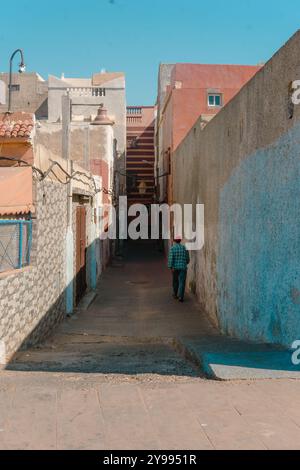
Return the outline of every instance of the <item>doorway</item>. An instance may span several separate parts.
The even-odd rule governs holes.
[[[87,287],[86,276],[86,210],[84,206],[80,206],[76,208],[76,306],[83,296],[85,292]]]

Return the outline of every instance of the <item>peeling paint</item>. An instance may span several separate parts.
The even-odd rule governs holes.
[[[290,346],[295,339],[300,338],[300,198],[300,125],[298,124],[269,147],[259,150],[247,158],[236,168],[220,193],[218,250],[217,265],[218,299],[218,309],[220,324],[224,332],[243,338],[258,341],[265,341]]]

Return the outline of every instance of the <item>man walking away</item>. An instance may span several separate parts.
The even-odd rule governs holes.
[[[168,263],[168,268],[172,270],[173,276],[173,297],[181,302],[185,301],[184,300],[185,288],[187,272],[187,267],[190,261],[189,253],[185,247],[185,246],[181,244],[182,238],[176,237],[174,241],[175,242],[171,249],[170,248]]]

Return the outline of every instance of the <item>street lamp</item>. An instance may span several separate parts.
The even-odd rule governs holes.
[[[9,80],[9,92],[8,109],[8,113],[11,113],[11,102],[12,82],[12,70],[13,60],[16,54],[19,53],[20,53],[21,59],[21,61],[19,65],[19,73],[24,73],[26,69],[26,66],[24,60],[23,50],[22,49],[18,49],[14,51],[10,59],[10,63]]]

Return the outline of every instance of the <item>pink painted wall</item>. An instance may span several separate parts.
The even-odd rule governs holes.
[[[209,91],[214,91],[222,94],[223,102],[223,106],[229,102],[239,91],[257,72],[261,67],[257,66],[219,65],[189,64],[176,64],[173,71],[171,79],[171,89],[173,105],[173,114],[171,122],[166,119],[166,126],[171,125],[173,129],[173,140],[170,145],[173,150],[175,150],[197,120],[203,114],[217,114],[223,107],[209,107],[207,101],[207,96]]]
[[[171,75],[171,82],[167,89],[165,101],[162,105],[163,113],[163,119],[161,124],[163,127],[163,139],[160,143],[160,153],[166,154],[169,148],[172,154],[180,144],[201,115],[215,115],[231,100],[250,79],[260,70],[261,66],[257,66],[186,64],[176,64]],[[222,107],[212,107],[208,106],[208,93],[222,93]],[[167,180],[168,201],[172,202],[173,187],[172,186],[172,175]],[[172,157],[171,159],[171,175],[172,173]]]

